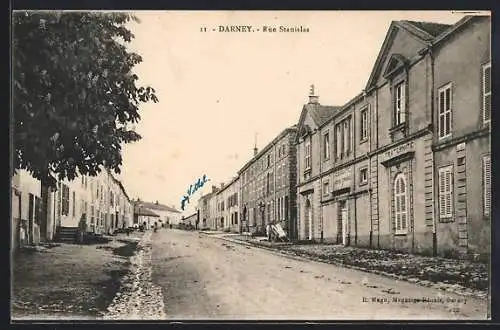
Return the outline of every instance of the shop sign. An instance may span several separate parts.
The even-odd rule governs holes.
[[[385,152],[384,157],[387,160],[399,156],[408,152],[413,151],[415,150],[414,141],[410,141],[395,147]]]
[[[342,189],[351,187],[352,183],[352,167],[338,171],[333,174],[333,187],[334,191],[336,191]]]

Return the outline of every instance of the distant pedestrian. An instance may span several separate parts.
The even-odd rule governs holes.
[[[268,241],[271,241],[271,232],[269,223],[266,227],[266,235],[268,239]]]
[[[85,213],[83,213],[79,222],[78,229],[79,227],[78,234],[78,242],[81,244],[85,243],[84,242],[84,236],[87,230],[86,216]]]

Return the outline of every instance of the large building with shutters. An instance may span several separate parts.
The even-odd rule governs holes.
[[[297,145],[297,191],[299,239],[329,241],[340,244],[395,250],[413,253],[448,255],[488,254],[490,245],[491,184],[490,173],[490,111],[491,105],[490,18],[483,16],[467,16],[453,25],[408,21],[393,21],[389,28],[365,89],[341,107],[321,106],[316,96],[312,95],[309,104],[304,107],[298,124]]]
[[[240,184],[240,218],[243,231],[255,234],[265,234],[267,224],[280,224],[290,239],[297,239],[296,208],[296,147],[294,142],[297,130],[296,126],[292,126],[285,129],[259,152],[255,146],[254,157],[243,166],[238,172]]]

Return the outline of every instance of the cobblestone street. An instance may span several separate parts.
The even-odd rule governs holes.
[[[142,238],[138,245],[138,253],[131,258],[131,272],[122,279],[122,290],[116,295],[103,318],[105,319],[118,320],[131,319],[138,320],[158,320],[165,319],[164,305],[162,292],[160,287],[153,285],[151,278],[152,274],[152,245],[151,238],[152,232],[148,231]]]

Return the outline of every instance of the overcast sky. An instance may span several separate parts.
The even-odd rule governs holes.
[[[159,103],[143,105],[140,112],[142,119],[136,129],[144,138],[136,143],[124,146],[122,180],[130,196],[172,205],[179,209],[181,199],[190,185],[205,174],[212,180],[194,194],[184,215],[192,213],[200,194],[208,192],[212,184],[218,185],[230,179],[252,156],[255,137],[257,132],[257,147],[262,148],[286,127],[297,123],[303,104],[307,102],[310,84],[314,84],[322,105],[341,105],[361,91],[365,86],[387,31],[392,20],[419,20],[453,24],[464,16],[458,13],[433,11],[386,11],[228,12],[175,12],[136,12],[141,22],[130,27],[135,36],[130,48],[142,55],[143,61],[135,70],[140,78],[140,84],[150,85],[156,89]],[[221,25],[251,25],[262,30],[262,26],[301,26],[309,29],[309,33],[222,33],[209,31]],[[205,26],[208,32],[199,32]]]

